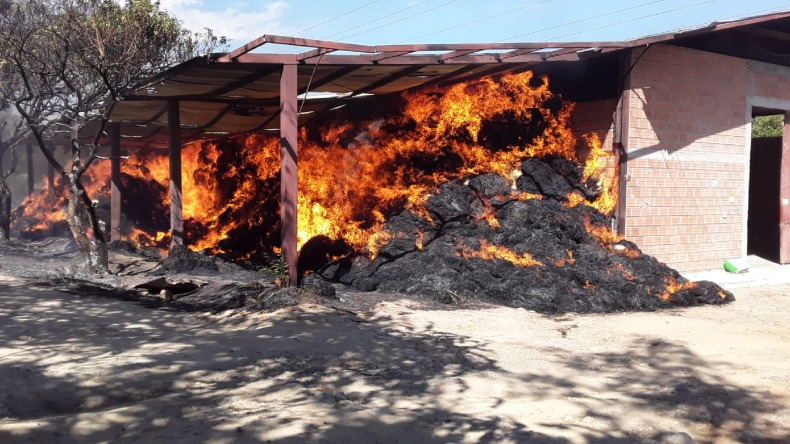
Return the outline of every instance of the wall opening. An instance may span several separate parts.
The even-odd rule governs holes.
[[[754,108],[753,113],[749,183],[747,235],[747,254],[755,255],[773,262],[780,262],[780,208],[778,204],[780,200],[780,185],[782,153],[782,133],[784,121],[784,111]]]

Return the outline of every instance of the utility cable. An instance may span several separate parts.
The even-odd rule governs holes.
[[[710,3],[714,2],[719,0],[708,0],[676,8],[631,19],[619,22],[615,24],[609,24],[568,34],[567,34],[550,39],[554,41],[568,37],[588,32],[611,27],[617,25],[624,24],[644,19],[675,12]]]
[[[655,0],[633,6],[617,10],[591,17],[584,18],[579,20],[549,27],[521,34],[500,40],[497,41],[497,43],[503,42],[542,32],[564,27],[574,25],[601,18],[617,14],[623,12],[636,9],[654,4],[661,3],[668,0]]]
[[[446,2],[432,8],[388,23],[382,25],[377,27],[372,28],[344,37],[346,39],[380,29],[393,25],[418,16],[423,15],[427,13],[459,1],[460,0],[451,0]]]
[[[410,9],[412,9],[426,3],[430,2],[435,0],[424,0],[420,2],[406,7],[399,10],[369,21],[365,23],[343,30],[327,36],[321,39],[328,39],[333,37],[339,35],[361,28],[380,21],[390,17],[394,16]]]
[[[516,12],[522,10],[538,6],[552,1],[554,0],[544,0],[538,2],[532,3],[500,13],[454,26],[430,33],[421,35],[402,42],[400,43],[406,43],[445,32],[455,29],[479,23]]]
[[[383,0],[374,0],[352,10],[339,15],[332,18],[311,26],[293,34],[294,37],[299,35],[305,32],[319,27],[332,22],[341,18],[347,17],[349,15],[353,14],[353,13],[377,3],[381,2]]]

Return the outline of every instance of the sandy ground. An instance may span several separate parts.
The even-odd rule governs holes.
[[[265,442],[390,443],[542,442],[552,443],[689,442],[683,432],[699,443],[759,442],[790,443],[790,284],[733,289],[738,301],[726,306],[608,315],[569,315],[552,318],[523,310],[494,307],[444,309],[405,299],[384,301],[369,310],[351,311],[308,305],[267,313],[227,312],[215,315],[167,311],[104,297],[68,294],[35,285],[35,281],[6,271],[0,263],[0,443],[140,442],[197,443]],[[366,296],[347,293],[347,299]]]

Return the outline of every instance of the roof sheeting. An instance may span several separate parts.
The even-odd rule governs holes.
[[[777,46],[787,49],[790,38],[790,11],[723,23],[714,23],[704,27],[624,42],[572,42],[400,45],[369,46],[268,35],[263,36],[231,52],[193,59],[164,72],[125,94],[123,100],[115,103],[110,116],[112,122],[120,122],[125,143],[165,147],[167,140],[167,110],[169,101],[178,100],[181,114],[182,138],[187,141],[232,133],[250,133],[278,127],[281,66],[288,64],[297,66],[299,95],[308,92],[299,120],[300,125],[325,111],[363,94],[386,95],[436,84],[446,84],[490,74],[531,69],[536,65],[557,62],[572,62],[654,43],[671,43],[748,58],[759,59],[758,44],[768,48],[764,61],[790,65],[790,59],[770,59]],[[250,52],[270,44],[294,46],[299,51],[292,54]],[[727,36],[734,32],[738,41],[749,40],[755,44],[722,44],[720,36]]]

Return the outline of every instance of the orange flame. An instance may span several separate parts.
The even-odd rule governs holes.
[[[565,103],[558,109],[547,78],[534,79],[531,71],[457,84],[448,88],[406,93],[401,115],[364,122],[348,122],[311,131],[303,128],[299,136],[298,248],[317,235],[344,241],[355,250],[374,256],[389,237],[383,227],[388,217],[405,209],[430,222],[426,205],[430,196],[441,183],[471,175],[495,172],[515,182],[519,165],[526,157],[551,155],[575,161],[577,141],[570,129],[571,104]],[[221,253],[235,231],[266,225],[274,234],[279,228],[276,223],[260,214],[260,201],[278,199],[277,185],[280,163],[280,140],[270,135],[251,135],[218,142],[195,142],[182,148],[183,190],[183,212],[191,248]],[[149,197],[168,206],[169,166],[165,153],[139,152],[123,163],[123,172],[130,177],[158,183],[163,194]],[[520,136],[498,146],[488,138],[498,130],[486,126],[503,119],[527,125],[539,118],[542,132],[535,136]],[[154,244],[165,241],[162,235],[132,231],[126,237],[134,242]],[[596,137],[585,139],[591,146],[588,164],[603,153]],[[107,171],[92,170],[98,185],[108,184],[109,162],[102,162]],[[511,197],[525,200],[542,196],[515,192]],[[30,210],[40,218],[51,211],[31,206]],[[585,175],[597,178],[598,170],[585,166]],[[485,219],[495,229],[498,223],[492,212]],[[189,233],[190,222],[201,228]],[[225,149],[219,144],[233,144],[233,149]],[[418,249],[424,242],[419,237],[416,242]]]
[[[538,266],[543,266],[543,264],[532,257],[528,252],[520,255],[510,249],[481,240],[480,243],[480,250],[472,250],[462,246],[462,251],[455,253],[461,257],[467,258],[500,259],[507,260],[515,265],[523,267]]]
[[[675,277],[671,276],[667,279],[665,290],[662,294],[658,296],[661,299],[668,302],[674,299],[673,295],[678,292],[684,290],[692,289],[696,288],[698,284],[694,282],[678,283]]]

